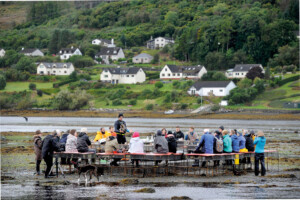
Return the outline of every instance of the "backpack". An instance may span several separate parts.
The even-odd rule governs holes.
[[[216,137],[215,136],[216,142],[216,149],[215,147],[216,152],[221,153],[223,152],[223,140],[221,138],[219,139]]]

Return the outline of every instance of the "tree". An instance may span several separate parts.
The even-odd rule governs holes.
[[[36,90],[36,84],[32,83],[29,84],[29,89],[32,90]]]
[[[246,77],[252,80],[253,80],[257,77],[260,78],[264,78],[264,75],[262,71],[263,71],[261,67],[257,66],[256,67],[252,67],[248,72],[246,75]]]
[[[167,24],[171,24],[176,25],[178,21],[178,16],[177,12],[171,11],[169,11],[165,16],[165,21]]]
[[[205,59],[205,63],[207,67],[208,70],[217,70],[224,69],[226,65],[224,54],[220,52],[210,52],[206,55]]]
[[[270,79],[271,74],[269,65],[266,69],[265,74],[265,79]]]
[[[257,88],[258,93],[260,93],[264,91],[265,90],[264,81],[264,80],[257,77],[254,79],[254,83],[256,90]]]
[[[1,90],[5,89],[6,85],[6,78],[2,75],[0,73],[0,90]]]
[[[36,73],[36,66],[33,61],[32,59],[27,56],[25,56],[21,58],[16,65],[16,69],[19,71],[25,71],[31,73],[31,74]]]
[[[159,89],[163,87],[163,83],[159,81],[155,83],[155,87]]]
[[[213,80],[219,81],[223,81],[228,79],[227,78],[224,73],[220,72],[215,72],[213,76],[212,75]]]
[[[278,54],[276,54],[275,53],[274,58],[270,59],[268,65],[271,67],[281,66],[288,65],[295,65],[299,67],[299,47],[295,46],[296,47],[292,47],[288,45],[286,45],[284,46],[279,48],[278,50]]]
[[[239,88],[243,88],[243,89],[251,87],[252,83],[252,80],[248,79],[249,78],[245,78],[241,80],[237,83],[237,85]]]
[[[156,54],[155,54],[152,61],[151,60],[152,64],[156,64],[159,63],[160,57],[158,53]]]
[[[75,80],[74,81],[78,80],[77,73],[78,72],[74,71],[69,75],[69,79],[71,80]]]

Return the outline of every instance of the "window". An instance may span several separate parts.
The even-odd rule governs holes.
[[[240,74],[243,75],[243,73]]]
[[[134,77],[134,75],[131,75],[131,77]]]
[[[137,61],[138,61],[137,57],[136,60]]]
[[[221,92],[223,92],[223,89],[218,90]]]
[[[53,71],[53,73],[56,73],[56,71]]]
[[[125,76],[128,77],[129,77],[129,75]]]
[[[108,70],[104,70],[104,72],[108,72]]]
[[[65,56],[64,54],[64,58],[67,58],[66,54]]]
[[[239,73],[234,74],[237,75],[239,75]]]
[[[167,71],[167,68],[165,68],[165,71]]]
[[[177,76],[180,76],[180,73],[178,73]]]
[[[162,74],[162,77],[166,76],[164,75],[166,74]]]
[[[65,75],[67,72],[68,71],[64,71]]]
[[[108,78],[108,75],[104,75],[105,78]]]
[[[192,90],[191,93],[193,95],[195,95],[195,90]]]
[[[176,74],[173,74],[173,76],[176,76]]]
[[[67,68],[66,64],[65,66],[64,64],[64,68]]]
[[[170,77],[170,74],[167,75]]]

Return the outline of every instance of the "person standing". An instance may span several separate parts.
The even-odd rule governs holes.
[[[235,153],[239,153],[240,150],[239,145],[239,140],[237,134],[236,136],[237,131],[233,130],[232,129],[230,135],[232,142],[232,151]]]
[[[238,132],[239,136],[238,135],[239,145],[240,152],[244,153],[249,151],[248,150],[246,147],[246,140],[244,136],[247,134],[247,130],[243,130],[242,132]]]
[[[42,140],[41,135],[42,137],[42,132],[39,130],[37,130],[35,135],[34,136],[34,149],[36,157],[35,159],[36,161],[36,173],[34,174],[39,175],[40,175],[40,164],[42,160]]]
[[[115,131],[117,135],[117,140],[119,144],[125,144],[126,142],[126,135],[125,137],[126,132],[130,132],[129,131],[127,128],[126,123],[127,122],[123,121],[124,116],[121,112],[118,116],[118,120],[115,122],[114,127]]]
[[[223,152],[226,153],[232,153],[232,140],[227,130],[225,130],[222,132],[223,138]],[[232,160],[226,160],[225,163],[225,165],[232,165]]]
[[[60,150],[58,140],[59,142],[60,132],[55,131],[51,134],[46,136],[43,141],[42,148],[42,156],[47,165],[45,173],[45,178],[49,178],[49,177],[54,175],[49,173],[53,164],[53,155],[54,151],[55,151],[59,152]]]
[[[266,142],[266,138],[264,137],[264,133],[262,131],[258,131],[257,136],[254,141],[254,145],[256,145],[255,152],[255,176],[258,176],[259,174],[259,161],[261,164],[261,175],[264,176],[265,176],[266,172],[264,160],[264,149]]]

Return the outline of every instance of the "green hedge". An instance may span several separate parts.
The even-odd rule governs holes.
[[[295,75],[297,76],[293,76],[279,81],[278,85],[281,86],[287,83],[298,80],[299,78],[300,80],[300,75]]]
[[[56,83],[53,83],[53,88],[57,88],[66,84],[77,81],[78,80],[71,79],[70,79]]]

